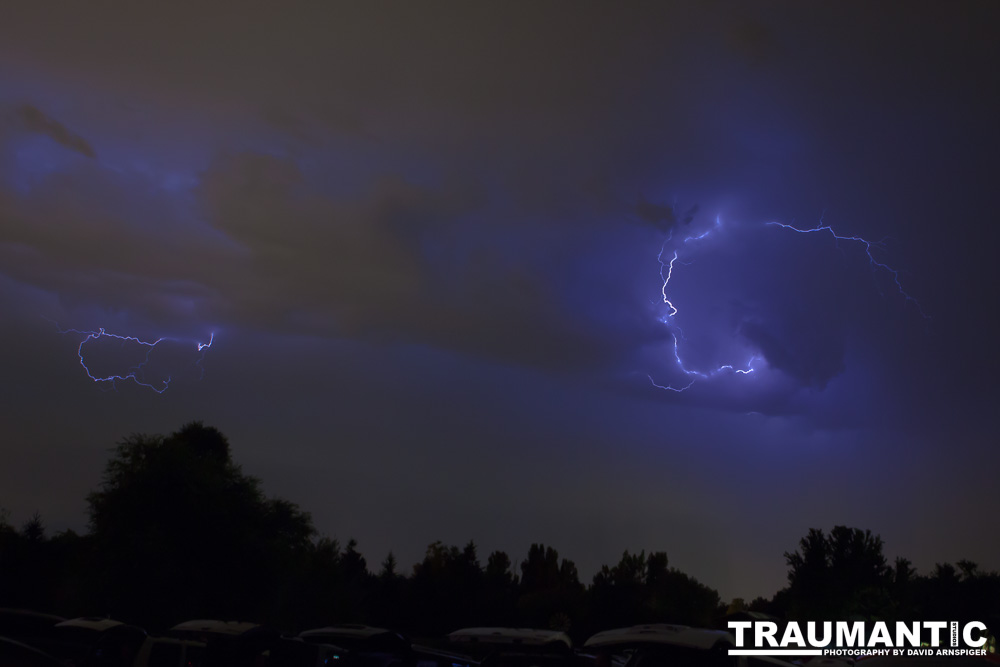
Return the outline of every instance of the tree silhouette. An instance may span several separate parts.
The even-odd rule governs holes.
[[[476,545],[471,541],[462,549],[437,541],[428,546],[423,561],[415,565],[410,586],[411,624],[424,631],[441,634],[467,623],[476,623],[478,619],[478,604],[485,576],[478,560]]]
[[[483,625],[502,626],[516,624],[516,613],[519,579],[514,573],[511,559],[504,551],[494,551],[489,555],[485,571],[483,596],[481,608]]]
[[[883,617],[892,611],[890,589],[895,573],[887,565],[881,538],[867,530],[837,526],[827,536],[820,529],[811,529],[801,541],[799,551],[784,554],[789,568],[789,614],[796,618],[833,620],[860,616],[866,618]],[[908,576],[906,570],[909,564],[897,563],[900,577]]]
[[[103,610],[137,622],[162,626],[198,614],[224,618],[254,617],[269,620],[280,613],[283,589],[281,574],[298,566],[309,553],[314,530],[309,516],[289,501],[265,498],[258,479],[245,475],[231,457],[228,441],[218,430],[194,422],[167,437],[132,435],[120,442],[107,465],[100,489],[88,495],[91,531],[100,568]]]
[[[641,623],[666,622],[705,626],[711,626],[719,613],[721,602],[717,592],[675,569],[668,567],[669,561],[666,552],[658,552],[631,554],[626,550],[615,567],[604,566],[595,576],[589,594],[592,609],[590,621],[594,629]]]
[[[519,586],[518,613],[523,622],[532,627],[557,629],[565,631],[579,618],[585,590],[580,582],[576,565],[567,559],[560,561],[558,551],[542,544],[532,544],[526,560],[520,564],[521,574]]]
[[[70,616],[106,614],[156,630],[196,617],[265,622],[300,629],[345,622],[364,622],[430,636],[471,625],[529,626],[565,630],[581,640],[597,630],[643,622],[668,622],[710,627],[728,612],[754,611],[800,619],[920,620],[930,618],[986,622],[994,634],[1000,632],[1000,576],[968,560],[938,564],[930,575],[920,575],[905,557],[887,565],[881,538],[866,530],[837,526],[828,534],[813,528],[800,540],[797,551],[785,554],[789,585],[771,597],[722,605],[717,592],[669,565],[666,552],[625,551],[614,566],[603,565],[588,588],[581,585],[576,565],[545,544],[533,544],[517,566],[504,551],[493,551],[482,566],[474,541],[462,547],[433,542],[407,578],[390,551],[374,575],[355,540],[316,539],[309,515],[289,501],[265,497],[258,479],[247,476],[233,460],[228,440],[216,429],[194,422],[167,436],[132,435],[122,440],[109,458],[100,487],[88,496],[91,533],[47,535],[42,517],[35,513],[17,529],[0,509],[0,606],[23,607]]]

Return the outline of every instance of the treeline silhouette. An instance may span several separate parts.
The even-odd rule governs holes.
[[[401,572],[393,553],[371,569],[353,539],[345,544],[318,535],[309,515],[291,502],[265,496],[259,480],[244,474],[232,457],[227,438],[216,429],[194,422],[168,436],[130,435],[115,447],[97,490],[88,495],[89,533],[68,531],[48,537],[38,514],[17,529],[0,514],[0,607],[20,607],[70,616],[105,615],[155,629],[193,618],[258,621],[293,630],[343,622],[361,622],[426,635],[439,635],[463,626],[486,625],[554,628],[581,638],[598,630],[646,622],[667,622],[709,627],[719,625],[727,615],[751,610],[793,619],[981,620],[996,634],[1000,626],[1000,576],[968,561],[938,565],[930,575],[919,575],[905,558],[888,565],[880,538],[869,531],[838,526],[828,534],[814,528],[801,540],[797,551],[785,554],[790,584],[772,597],[723,604],[717,592],[671,566],[665,552],[624,553],[617,565],[603,566],[588,585],[581,582],[576,566],[550,546],[534,543],[517,566],[502,550],[481,557],[474,542],[461,547],[434,542],[409,573]]]

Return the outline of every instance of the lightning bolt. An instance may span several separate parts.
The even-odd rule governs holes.
[[[708,379],[727,372],[742,375],[748,375],[755,372],[753,365],[758,355],[752,355],[748,361],[745,368],[737,368],[731,364],[724,364],[708,372],[703,372],[686,368],[680,355],[678,337],[674,332],[673,336],[674,344],[674,355],[678,368],[691,379],[686,385],[678,387],[670,385],[662,385],[658,383],[649,375],[647,376],[653,386],[657,388],[680,393],[688,389],[699,379]]]
[[[678,335],[679,327],[673,325],[674,356],[678,367],[690,380],[686,385],[678,387],[659,384],[647,373],[647,377],[654,387],[679,393],[688,389],[699,379],[707,379],[724,372],[731,372],[745,376],[754,372],[753,363],[756,359],[756,355],[752,356],[748,361],[745,369],[737,368],[730,364],[726,364],[706,373],[687,368],[680,356]],[[666,325],[679,311],[667,295],[668,286],[673,274],[674,266],[680,256],[676,249],[668,263],[662,259],[668,242],[672,239],[672,230],[661,247],[657,260],[660,266],[660,276],[662,280],[661,294],[664,302],[670,310],[663,321]],[[717,217],[713,227],[698,235],[689,236],[683,240],[683,244],[704,239],[722,226],[721,218]]]
[[[677,314],[677,310],[667,296],[667,287],[671,278],[674,264],[678,258],[678,253],[674,251],[673,256],[669,263],[665,263],[662,258],[667,243],[670,239],[664,241],[657,259],[660,265],[660,274],[663,284],[661,291],[663,302],[672,310],[666,317],[672,317]],[[663,273],[664,269],[668,270],[665,277]]]
[[[97,383],[103,383],[110,382],[113,387],[117,388],[117,381],[131,381],[139,386],[147,388],[159,394],[166,392],[172,378],[169,376],[159,384],[155,384],[145,381],[144,368],[149,361],[151,353],[156,346],[165,341],[185,342],[175,338],[161,337],[153,341],[146,341],[134,336],[128,336],[111,333],[102,328],[89,331],[74,329],[57,329],[62,334],[79,334],[83,336],[77,348],[77,354],[80,365],[90,379]],[[127,342],[146,348],[143,360],[138,364],[129,368],[127,373],[121,374],[110,374],[105,376],[95,375],[84,359],[84,345],[103,338],[112,339],[120,341],[123,347]],[[214,331],[207,342],[201,342],[195,341],[197,351],[201,353],[195,365],[199,366],[203,378],[205,369],[201,366],[206,351],[211,347],[214,341]]]
[[[661,292],[664,302],[672,311],[666,316],[671,318],[677,314],[677,309],[667,296],[667,287],[672,276],[674,265],[679,257],[678,252],[675,250],[670,261],[665,263],[663,260],[663,254],[666,248],[666,244],[670,242],[673,234],[673,230],[671,230],[661,247],[660,253],[658,254],[657,259],[660,265],[660,276],[663,281]],[[686,237],[683,241],[684,244],[694,241],[702,240],[707,237],[722,226],[721,218],[717,217],[714,226],[699,235]],[[664,269],[668,271],[664,277]]]
[[[703,372],[687,368],[680,355],[678,329],[674,319],[678,313],[678,309],[668,296],[668,287],[680,256],[678,250],[674,251],[669,261],[664,261],[664,254],[673,232],[665,239],[657,256],[662,283],[661,292],[663,302],[669,308],[669,312],[661,320],[664,324],[668,324],[672,330],[674,356],[677,366],[690,380],[682,386],[665,385],[657,382],[652,376],[646,375],[653,387],[678,393],[684,392],[700,379],[707,379],[726,372],[741,375],[748,375],[755,372],[754,363],[757,359],[757,355],[752,355],[744,368],[737,368],[729,363],[707,372]],[[870,264],[873,268],[885,271],[892,277],[899,293],[907,302],[912,303],[925,320],[930,319],[917,300],[903,289],[899,271],[877,259],[873,253],[875,249],[884,249],[884,241],[873,241],[857,236],[844,236],[836,233],[831,226],[824,224],[822,218],[817,226],[810,229],[803,229],[787,224],[776,222],[765,223],[770,226],[776,226],[802,234],[828,232],[837,242],[844,241],[858,243],[863,247]],[[687,237],[683,240],[683,244],[704,239],[722,226],[721,218],[716,217],[715,226],[700,234]]]
[[[809,229],[803,229],[779,222],[765,223],[770,226],[776,226],[802,234],[827,232],[837,241],[850,241],[862,245],[872,267],[880,269],[891,275],[899,293],[908,302],[912,304],[926,321],[932,318],[925,312],[917,300],[904,290],[900,278],[900,274],[898,270],[876,259],[873,253],[873,248],[884,249],[884,241],[873,241],[857,236],[843,236],[836,233],[831,226],[823,224],[822,218],[816,227]]]

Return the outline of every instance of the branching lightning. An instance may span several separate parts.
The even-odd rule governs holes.
[[[170,376],[156,384],[146,381],[144,371],[154,349],[160,344],[167,341],[178,342],[187,342],[176,338],[162,337],[152,341],[146,341],[134,336],[128,336],[111,333],[102,328],[91,331],[72,329],[59,329],[59,333],[66,334],[74,333],[84,336],[77,348],[78,361],[88,377],[96,383],[110,383],[115,388],[118,381],[131,381],[140,386],[161,394],[167,390],[172,379]],[[84,358],[84,348],[87,344],[102,339],[111,339],[120,341],[123,347],[128,342],[147,349],[141,362],[129,368],[127,372],[122,374],[113,373],[106,375],[95,374]],[[205,369],[201,366],[205,353],[214,343],[214,331],[207,342],[193,341],[200,355],[195,363],[201,370],[202,377]]]
[[[664,263],[662,257],[666,244],[669,240],[669,237],[664,243],[657,258],[660,265],[660,275],[663,282],[663,286],[661,290],[663,301],[671,310],[666,317],[673,317],[678,312],[667,296],[667,286],[671,278],[674,264],[678,258],[678,253],[675,251],[672,258],[668,263]],[[667,271],[667,275],[662,274],[665,268]]]
[[[664,261],[664,255],[667,251],[667,245],[672,239],[672,233],[665,239],[657,256],[662,284],[660,291],[663,302],[669,310],[660,320],[670,326],[673,339],[674,356],[677,367],[690,380],[685,384],[678,386],[660,384],[650,375],[646,376],[655,388],[679,393],[685,391],[700,379],[708,379],[723,373],[730,373],[740,375],[749,375],[755,372],[754,363],[760,357],[756,354],[750,357],[744,368],[738,368],[731,364],[725,364],[706,372],[690,369],[685,365],[680,352],[680,339],[684,335],[674,321],[680,310],[668,296],[668,288],[680,255],[678,249],[674,250],[669,260]],[[857,236],[843,236],[836,233],[830,225],[824,225],[822,218],[816,227],[809,229],[801,229],[788,224],[773,222],[766,223],[802,234],[821,232],[827,232],[837,241],[848,241],[857,243],[863,246],[871,267],[887,272],[892,278],[900,295],[908,302],[913,304],[924,319],[930,319],[917,300],[904,290],[900,278],[900,271],[875,258],[874,249],[883,248],[883,241],[873,241]],[[681,244],[686,244],[704,239],[722,226],[721,220],[717,217],[715,226],[702,233],[685,238]]]
[[[675,264],[679,258],[679,254],[676,249],[668,263],[663,260],[663,255],[667,244],[672,240],[672,230],[661,247],[657,260],[660,266],[660,276],[663,281],[661,291],[663,302],[670,309],[662,321],[672,325],[673,346],[675,359],[678,367],[691,380],[686,384],[679,387],[659,384],[650,375],[646,375],[653,386],[662,389],[680,393],[691,387],[699,379],[706,379],[725,372],[730,372],[742,375],[747,375],[754,372],[753,364],[756,359],[756,355],[751,356],[744,369],[737,368],[730,364],[726,364],[708,372],[703,372],[687,368],[680,356],[678,333],[680,329],[672,321],[679,311],[667,295],[668,286],[672,277]],[[684,244],[694,241],[702,240],[722,226],[721,219],[717,217],[715,226],[698,235],[689,236],[683,240]]]
[[[856,236],[840,236],[828,225],[823,224],[822,218],[816,227],[809,229],[800,229],[788,224],[773,222],[766,223],[771,226],[776,226],[803,234],[827,231],[836,241],[851,241],[863,245],[871,266],[885,271],[891,275],[899,293],[908,302],[914,305],[922,317],[926,320],[930,319],[917,300],[903,289],[900,279],[899,270],[893,268],[883,262],[878,261],[873,254],[873,248],[884,248],[884,240],[878,241],[872,241]]]

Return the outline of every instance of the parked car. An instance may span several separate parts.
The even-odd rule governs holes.
[[[408,638],[401,634],[387,629],[355,624],[344,624],[323,627],[302,632],[298,637],[307,642],[327,643],[342,647],[347,650],[347,657],[352,667],[474,667],[477,663],[469,657],[420,645],[412,644]]]
[[[206,663],[206,644],[202,642],[168,637],[148,637],[137,651],[132,667],[203,667]]]
[[[51,636],[52,630],[56,624],[66,620],[64,617],[21,609],[0,608],[0,636],[16,639],[30,644],[32,638],[46,638]]]
[[[82,617],[59,622],[53,628],[51,641],[39,647],[63,661],[76,667],[132,667],[136,653],[147,637],[147,633],[142,628],[112,619],[99,617]]]
[[[277,632],[256,623],[248,622],[212,620],[203,619],[187,621],[174,626],[164,634],[173,638],[200,642],[206,646],[206,662],[213,667],[249,667],[265,664],[269,654],[271,641],[278,636]]]
[[[37,648],[10,638],[0,636],[0,667],[62,667],[62,663],[54,657]]]
[[[255,623],[211,620],[195,620],[176,625],[167,633],[173,637],[199,641],[206,645],[206,663],[211,667],[317,667],[325,667],[337,664],[346,664],[347,650],[324,642],[307,642],[297,637],[282,636],[278,631]]]
[[[268,665],[286,665],[290,667],[349,667],[349,652],[341,647],[319,642],[307,642],[298,637],[286,637],[282,636],[271,647]]]
[[[493,627],[475,627],[457,630],[447,635],[450,646],[479,660],[482,667],[592,667],[594,658],[574,653],[571,637],[562,632],[536,629]]]
[[[585,642],[584,649],[608,658],[613,655],[625,660],[626,667],[793,667],[791,662],[768,656],[728,656],[728,650],[734,647],[735,639],[728,631],[696,628],[681,625],[649,624],[598,632]]]
[[[21,647],[26,646],[33,650],[48,654],[47,648],[52,644],[55,624],[67,620],[58,616],[20,609],[0,608],[0,636],[6,640],[4,646],[0,648],[0,666],[13,663],[16,655],[21,655],[20,659],[26,664],[34,664],[38,657],[31,653],[25,653]]]
[[[403,635],[387,629],[357,624],[340,624],[314,629],[301,632],[298,636],[306,641],[324,641],[344,648],[355,654],[360,652],[367,653],[386,653],[399,654],[406,653],[411,645],[410,641]]]

